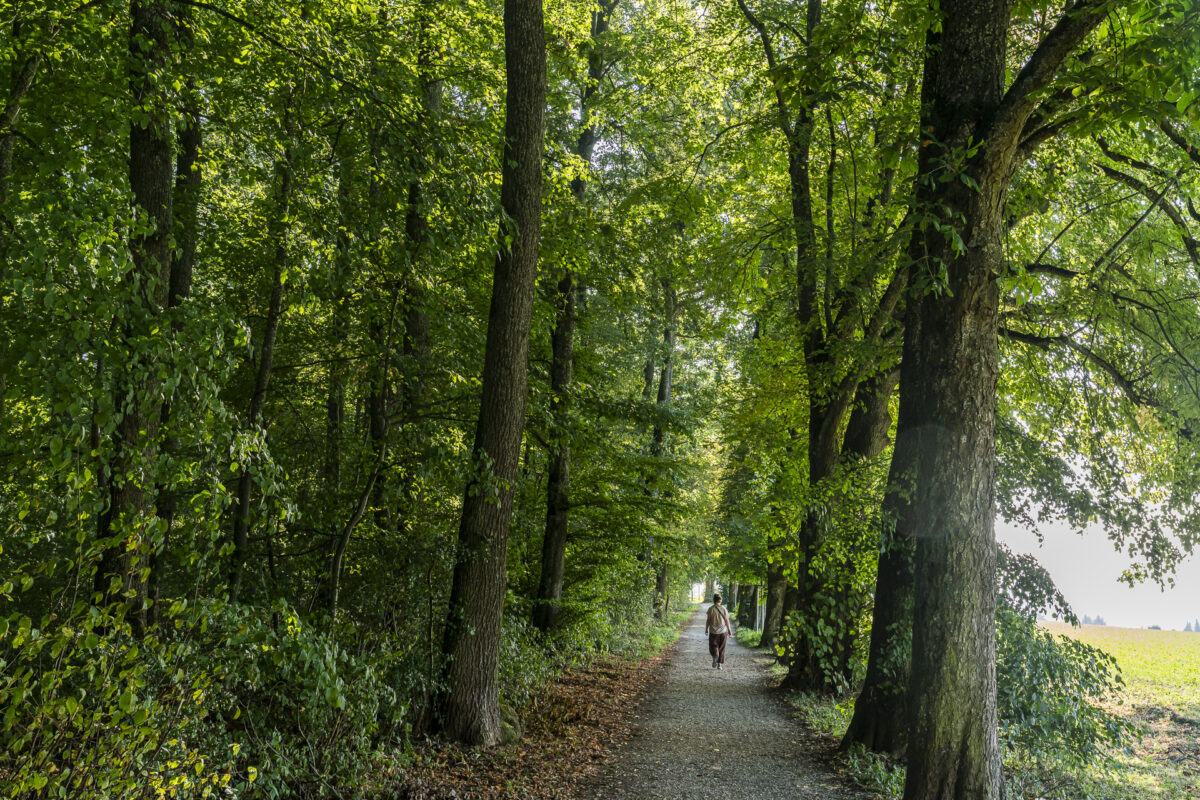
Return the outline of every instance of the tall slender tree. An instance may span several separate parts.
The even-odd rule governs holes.
[[[551,337],[551,402],[550,461],[547,482],[547,515],[542,551],[541,575],[532,616],[533,624],[545,632],[553,627],[559,617],[569,524],[571,459],[570,420],[578,278],[573,269],[567,267],[554,287],[555,322]],[[607,31],[616,0],[601,4],[592,12],[586,81],[580,96],[581,122],[574,153],[582,160],[585,170],[590,170],[599,130],[594,108],[606,67],[601,38]],[[581,211],[584,207],[588,181],[579,175],[571,182],[572,196]]]
[[[125,318],[121,323],[120,351],[111,363],[119,373],[114,382],[114,404],[117,418],[109,463],[103,467],[108,477],[108,503],[98,519],[98,537],[105,544],[96,576],[96,590],[111,600],[125,601],[135,613],[134,622],[144,626],[145,581],[141,577],[153,530],[153,470],[160,413],[158,370],[148,360],[156,350],[149,343],[161,320],[171,267],[172,211],[172,141],[168,105],[163,93],[163,71],[169,61],[168,4],[136,0],[130,6],[131,20],[129,36],[129,86],[136,115],[129,128],[129,175],[137,226],[130,242],[131,263],[123,278],[123,288],[130,296]]]
[[[472,451],[473,474],[464,496],[443,649],[447,661],[441,707],[443,729],[451,738],[471,744],[492,745],[501,737],[496,679],[505,588],[507,545],[527,399],[528,353],[540,234],[546,79],[545,35],[541,0],[506,0],[504,11],[506,82],[505,140],[503,149],[501,203],[505,216],[498,235],[499,253],[495,263],[483,372],[481,402]]]

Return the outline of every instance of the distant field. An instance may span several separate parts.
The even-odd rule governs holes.
[[[1145,728],[1147,735],[1132,758],[1124,759],[1126,768],[1120,776],[1113,776],[1104,796],[1118,798],[1200,798],[1200,634],[1192,633],[1087,625],[1076,628],[1060,623],[1043,623],[1045,628],[1055,633],[1070,636],[1102,649],[1116,658],[1128,687],[1120,700],[1125,712]]]
[[[1193,633],[1086,625],[1076,628],[1060,623],[1044,623],[1045,627],[1053,632],[1070,636],[1102,649],[1117,658],[1130,689],[1128,700],[1136,704],[1195,706],[1200,711],[1200,634]]]

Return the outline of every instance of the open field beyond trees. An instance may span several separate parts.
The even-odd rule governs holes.
[[[1075,627],[1062,623],[1047,622],[1043,625],[1053,633],[1067,635],[1104,650],[1117,659],[1127,685],[1119,703],[1144,730],[1145,736],[1131,754],[1118,757],[1123,769],[1106,783],[1117,793],[1103,796],[1185,798],[1200,797],[1200,635],[1185,632],[1089,625]]]

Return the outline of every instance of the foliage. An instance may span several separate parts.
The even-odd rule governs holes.
[[[1139,727],[1101,705],[1120,695],[1125,685],[1116,659],[1101,650],[1065,636],[1054,636],[1023,616],[1008,609],[1001,609],[997,617],[997,678],[1002,744],[1039,762],[1055,761],[1080,768],[1130,745],[1139,736]]]
[[[216,797],[244,780],[237,743],[212,739],[210,720],[226,710],[218,692],[220,666],[207,660],[195,664],[196,643],[163,630],[164,637],[134,638],[127,623],[92,608],[61,621],[52,614],[36,622],[24,616],[0,619],[0,696],[6,709],[0,724],[0,763],[5,793],[14,796],[82,796],[140,798],[149,790],[184,797]],[[194,615],[184,615],[178,621],[195,620]]]
[[[0,723],[0,786],[7,795],[321,795],[358,783],[374,760],[436,730],[445,606],[457,557],[454,535],[468,474],[495,260],[505,85],[502,3],[489,0],[282,3],[274,1],[55,4],[9,2],[0,39]],[[653,620],[657,576],[678,610],[692,581],[713,575],[761,586],[769,565],[814,579],[810,602],[793,613],[785,640],[809,643],[827,684],[850,691],[864,666],[889,446],[865,461],[846,456],[820,481],[810,473],[810,423],[837,394],[893,369],[900,356],[902,306],[874,319],[907,262],[902,250],[916,223],[943,223],[912,203],[927,7],[827,2],[812,37],[799,32],[808,5],[792,0],[749,2],[779,55],[773,68],[744,9],[669,0],[605,4],[608,30],[592,32],[595,3],[547,0],[548,99],[540,286],[533,314],[529,396],[505,571],[507,592],[497,688],[508,707],[525,708],[552,676],[606,654],[650,654],[671,635]],[[1099,522],[1132,559],[1127,579],[1166,582],[1200,530],[1197,271],[1195,10],[1182,4],[1125,3],[1062,72],[1040,113],[1057,114],[1045,143],[1018,171],[1006,210],[997,496],[1004,516],[1029,524]],[[1000,647],[1007,741],[1030,757],[1079,761],[1130,733],[1095,703],[1119,685],[1116,667],[1098,652],[1045,635],[1032,622],[1042,608],[1073,619],[1040,573],[1016,556],[1006,561]],[[567,440],[573,460],[561,625],[543,637],[527,624],[539,581],[551,449]],[[130,130],[167,118],[165,179],[174,180],[170,275],[137,272],[150,217],[134,185]],[[550,388],[556,281],[570,271],[578,283],[573,383],[562,395]],[[811,242],[797,240],[788,136],[778,119],[807,120]],[[1049,18],[1034,2],[1011,31],[1014,76]],[[131,9],[154,6],[166,27],[163,44],[130,35]],[[152,98],[133,96],[130,69],[154,62]],[[653,390],[670,364],[674,392],[660,404]],[[970,187],[960,164],[947,162],[939,177]],[[597,142],[588,162],[579,144],[590,129]],[[201,138],[191,165],[183,143]]]
[[[1054,635],[1037,625],[1038,615],[1051,613],[1076,626],[1078,622],[1044,570],[1030,556],[1017,556],[1001,551],[1001,591],[998,603],[996,673],[1001,744],[1013,753],[1038,763],[1058,763],[1070,768],[1082,768],[1127,747],[1138,738],[1139,729],[1123,716],[1108,709],[1105,704],[1121,694],[1125,685],[1117,659],[1102,650],[1069,637]]]

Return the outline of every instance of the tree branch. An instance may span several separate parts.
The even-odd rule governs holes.
[[[1155,192],[1153,188],[1133,176],[1101,163],[1099,166],[1106,176],[1123,184],[1140,193],[1150,200],[1152,208],[1157,207],[1171,220],[1180,232],[1185,247],[1194,266],[1200,269],[1200,244],[1191,235],[1185,220],[1175,207],[1165,200],[1165,192]]]
[[[761,40],[768,64],[769,70],[773,72],[777,66],[776,56],[770,35],[765,26],[751,11],[745,0],[737,0],[738,5],[746,19],[757,31]],[[781,89],[777,85],[774,90],[780,126],[785,135],[790,143],[794,137],[794,132],[790,119],[789,111]]]
[[[1050,84],[1066,61],[1084,39],[1107,15],[1112,4],[1111,0],[1076,0],[1039,44],[1002,99],[991,124],[987,139],[998,153],[1008,152],[1010,147],[1015,147],[1025,124],[1035,107],[1036,95]]]
[[[1124,375],[1115,365],[1090,348],[1077,342],[1068,335],[1043,336],[1030,334],[1000,326],[999,331],[1000,336],[1048,351],[1052,347],[1056,345],[1062,346],[1081,355],[1085,361],[1095,366],[1107,375],[1129,400],[1136,405],[1146,407],[1157,407],[1157,403],[1148,395],[1140,391],[1133,380]]]

